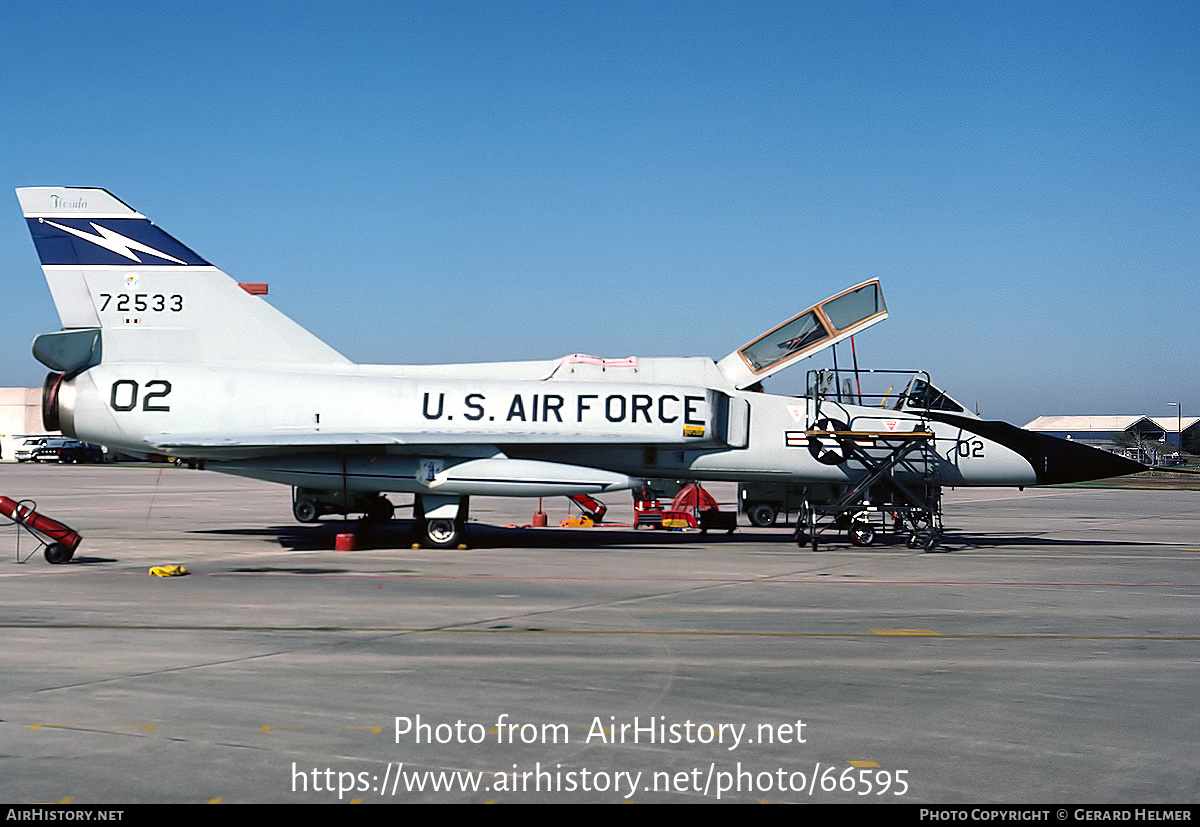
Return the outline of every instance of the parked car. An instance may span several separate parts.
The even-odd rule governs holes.
[[[14,451],[14,457],[19,463],[28,461],[32,459],[33,451],[39,447],[44,440],[34,439],[27,439]]]
[[[25,440],[20,447],[15,451],[14,456],[18,462],[36,461],[38,452],[47,447],[55,447],[71,440],[65,438],[47,437],[32,437]]]
[[[103,461],[103,452],[99,446],[74,440],[65,439],[61,440],[48,440],[48,445],[38,448],[33,455],[33,460],[39,462],[48,462],[55,461],[61,464],[70,463],[98,463]]]

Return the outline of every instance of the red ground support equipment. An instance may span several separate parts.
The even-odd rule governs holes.
[[[578,494],[574,495],[567,495],[569,499],[578,505],[583,512],[585,516],[589,517],[594,523],[601,523],[607,510],[607,506],[586,494]]]
[[[634,492],[634,529],[644,526],[652,528],[662,528],[663,511],[660,500],[648,489]]]
[[[669,514],[676,512],[686,515],[691,527],[697,527],[705,534],[709,529],[722,530],[732,533],[736,527],[736,512],[721,512],[715,499],[698,483],[690,483],[682,488],[673,500]]]
[[[671,510],[682,511],[702,512],[708,510],[719,510],[719,506],[713,497],[698,484],[692,483],[683,487],[672,501]]]
[[[664,509],[649,487],[634,493],[635,528],[642,526],[677,529],[688,528],[698,528],[703,532],[713,529],[731,532],[736,528],[737,512],[721,512],[715,499],[699,483],[689,483],[679,490],[668,509]]]
[[[64,524],[36,512],[36,503],[31,500],[16,501],[4,496],[0,496],[0,513],[11,520],[17,527],[30,533],[44,548],[45,559],[52,564],[68,563],[82,539],[79,534]],[[20,555],[20,533],[17,537],[17,561],[24,562]],[[36,549],[24,558],[27,559],[37,552]]]

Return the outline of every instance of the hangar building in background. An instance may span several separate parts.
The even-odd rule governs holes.
[[[1190,445],[1200,432],[1200,417],[1129,415],[1069,415],[1065,416],[1041,416],[1025,425],[1025,429],[1080,442],[1117,453],[1125,454],[1144,462],[1158,463],[1165,454],[1178,452],[1181,426],[1183,445]]]
[[[41,414],[41,388],[0,388],[0,459],[13,460],[15,451],[26,435],[40,435],[48,433],[43,428]]]

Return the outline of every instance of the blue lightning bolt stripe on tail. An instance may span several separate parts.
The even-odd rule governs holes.
[[[206,266],[208,262],[145,218],[38,218],[26,219],[42,265],[127,265],[132,262],[150,266]]]

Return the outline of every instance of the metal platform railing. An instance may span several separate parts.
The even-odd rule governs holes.
[[[810,450],[821,463],[846,466],[849,480],[844,486],[835,486],[833,496],[816,497],[817,486],[807,486],[796,526],[795,539],[799,546],[810,545],[815,552],[822,539],[845,530],[856,545],[871,545],[879,532],[909,533],[908,546],[929,551],[939,544],[942,533],[940,486],[935,483],[937,457],[935,436],[925,415],[936,392],[924,371],[826,369],[808,372],[809,400],[805,434]],[[887,392],[862,391],[862,376],[872,379],[894,379]],[[909,378],[904,391],[892,395],[897,375]],[[888,412],[902,409],[907,415],[903,420],[888,420]],[[925,398],[919,398],[914,389],[922,390]],[[897,399],[889,409],[887,403],[891,398]],[[819,488],[828,493],[828,485]]]

